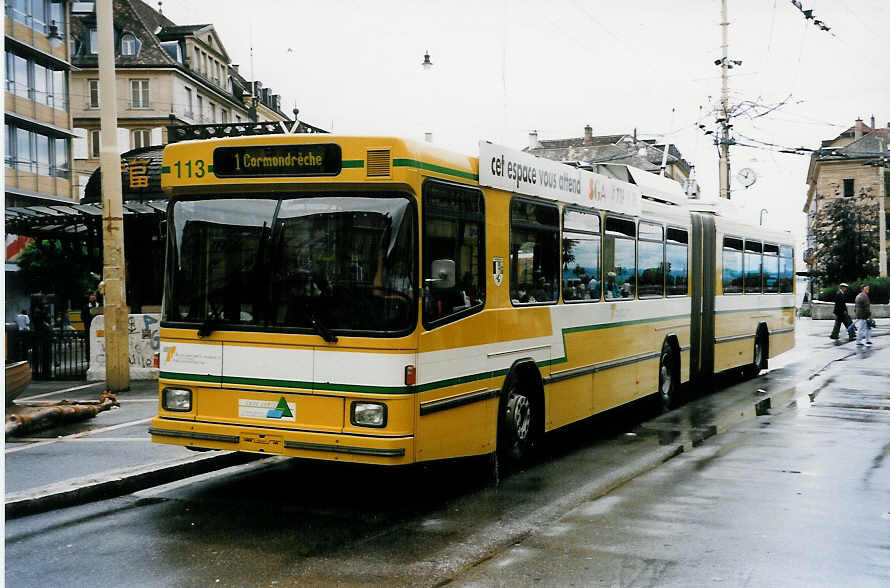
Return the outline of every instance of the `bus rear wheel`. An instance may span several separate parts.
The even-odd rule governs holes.
[[[536,415],[536,407],[529,395],[514,383],[509,385],[503,397],[503,403],[500,417],[499,432],[498,452],[507,465],[522,465],[529,461],[536,445],[537,439],[537,433],[535,429]]]
[[[659,384],[658,393],[661,407],[665,412],[675,408],[680,404],[679,381],[679,376],[675,354],[672,346],[666,342],[663,346],[660,357],[659,378]]]
[[[766,350],[766,342],[764,333],[761,331],[755,339],[753,358],[753,365],[755,372],[759,372],[762,369],[766,369],[767,365]]]

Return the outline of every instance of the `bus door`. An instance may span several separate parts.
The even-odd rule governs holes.
[[[715,305],[716,237],[715,225],[713,216],[692,212],[692,244],[691,275],[693,276],[691,302],[691,350],[690,378],[694,384],[707,384],[713,375],[714,369],[714,346],[715,340],[714,313]]]

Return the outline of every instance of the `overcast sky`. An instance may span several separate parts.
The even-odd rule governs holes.
[[[715,129],[714,110],[721,97],[720,69],[713,62],[721,56],[720,0],[581,0],[317,1],[166,0],[162,12],[179,25],[213,23],[231,59],[246,77],[258,79],[281,95],[285,113],[298,106],[302,120],[339,134],[396,134],[422,140],[428,130],[438,145],[475,155],[480,138],[520,149],[528,144],[528,131],[537,130],[540,139],[579,137],[588,123],[596,134],[633,133],[674,143],[695,168],[705,198],[718,193],[716,146],[696,125]],[[832,30],[822,32],[788,0],[729,0],[729,57],[744,63],[730,72],[730,103],[757,103],[764,107],[750,112],[758,114],[784,101],[785,105],[761,117],[741,116],[733,122],[737,142],[813,148],[851,126],[857,117],[884,127],[890,120],[890,34],[890,0],[800,0]],[[757,222],[764,207],[768,224],[802,234],[808,156],[777,154],[773,148],[738,147],[731,149],[733,174],[746,167],[756,172],[758,181],[746,191],[735,177],[732,196],[746,220]],[[420,65],[427,49],[435,66],[427,72]]]

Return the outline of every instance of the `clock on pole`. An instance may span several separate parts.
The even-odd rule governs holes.
[[[750,187],[752,185],[756,182],[757,178],[756,174],[753,169],[745,167],[739,170],[737,177],[741,184],[746,188]]]

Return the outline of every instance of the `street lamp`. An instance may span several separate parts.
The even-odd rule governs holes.
[[[55,50],[64,43],[63,39],[59,32],[59,29],[57,25],[55,20],[52,20],[48,28],[47,38],[50,46],[51,50]]]
[[[424,71],[431,71],[433,64],[430,59],[429,51],[427,50],[424,55],[423,61],[421,64]],[[425,133],[425,141],[429,143],[433,143],[433,134],[430,130]]]

